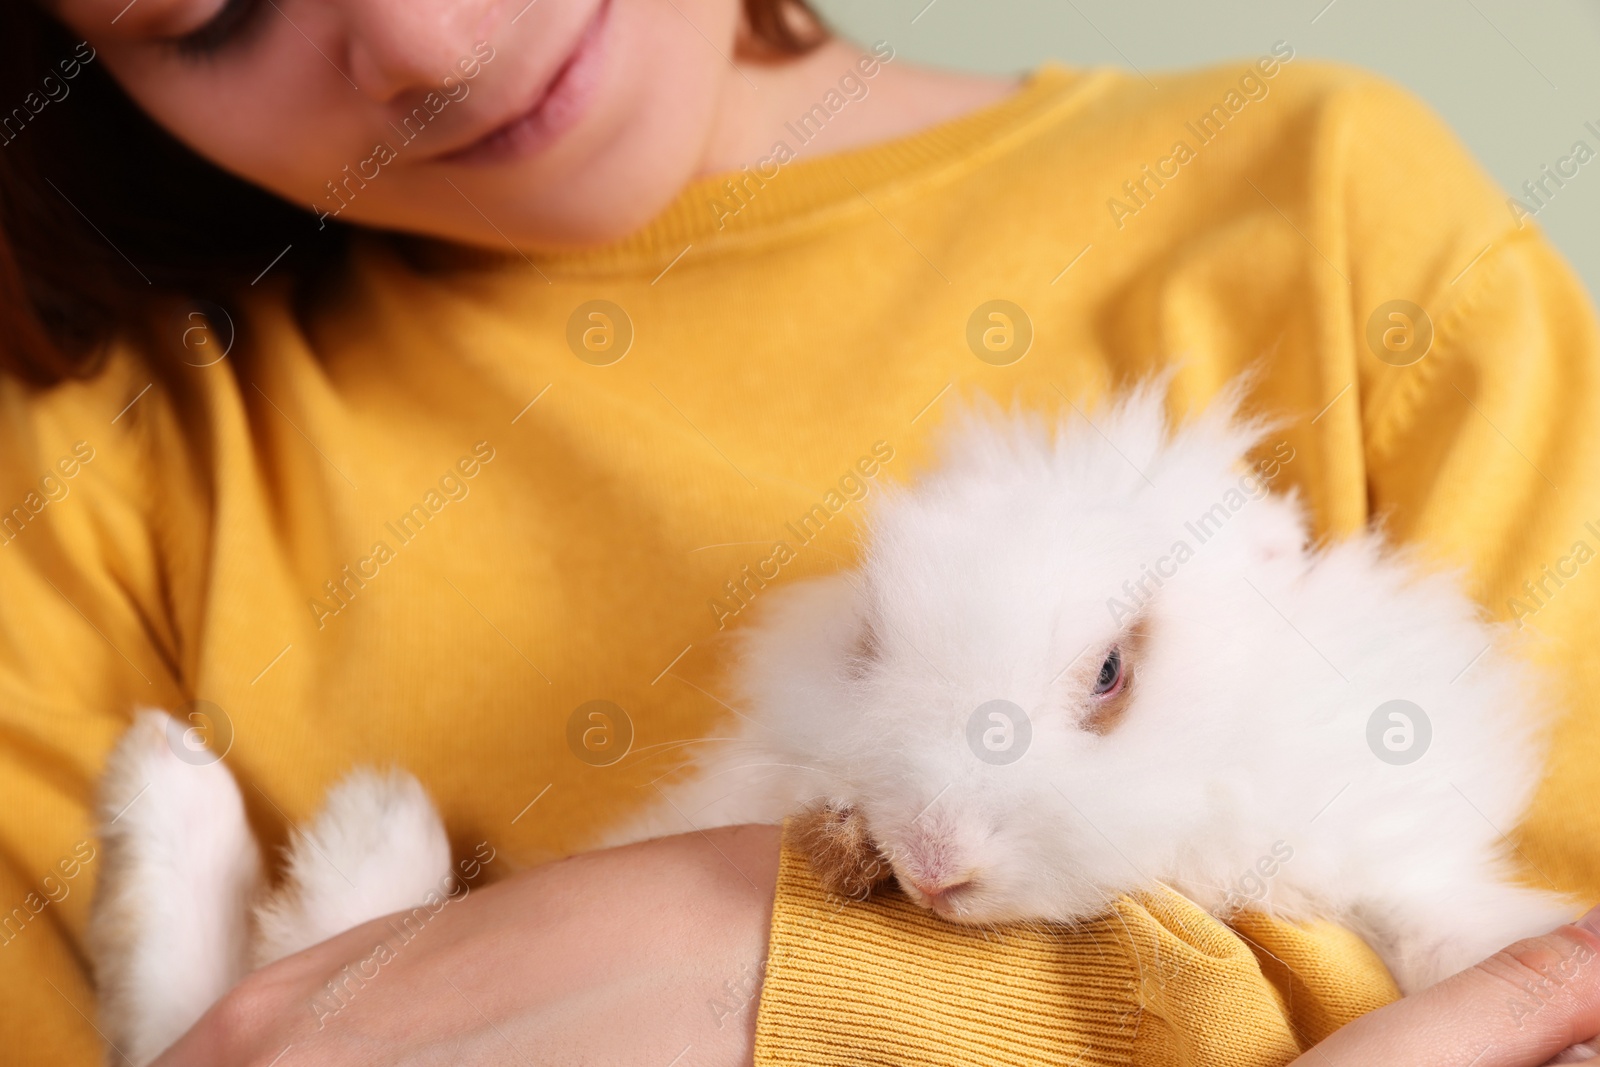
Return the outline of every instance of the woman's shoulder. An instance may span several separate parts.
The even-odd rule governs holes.
[[[1375,73],[1346,65],[1310,60],[1281,40],[1249,58],[1179,72],[1040,68],[1021,92],[1029,100],[968,164],[976,194],[959,198],[971,206],[994,202],[993,216],[1030,216],[1036,228],[1072,231],[1096,247],[1124,249],[1144,268],[1208,244],[1204,234],[1226,241],[1260,224],[1288,234],[1289,246],[1321,260],[1341,261],[1345,277],[1369,264],[1400,290],[1426,284],[1420,276],[1445,263],[1463,264],[1489,243],[1520,227],[1505,195],[1437,113],[1410,92]]]
[[[1367,174],[1382,182],[1428,158],[1478,172],[1443,119],[1407,89],[1374,72],[1349,65],[1305,58],[1287,41],[1278,41],[1254,56],[1181,71],[1079,70],[1048,63],[1034,72],[1021,94],[1035,98],[1017,146],[1030,149],[1042,160],[1066,157],[1089,164],[1124,158],[1139,165],[1167,159],[1182,166],[1213,156],[1264,163],[1278,162],[1331,179],[1359,182]]]
[[[103,540],[103,535],[146,528],[146,518],[184,496],[176,491],[197,451],[204,451],[204,385],[183,380],[186,373],[197,378],[205,371],[199,366],[166,366],[167,348],[159,339],[112,341],[86,374],[41,388],[14,376],[0,376],[0,544],[10,544],[49,517],[58,537],[98,532],[88,540]],[[181,330],[175,347],[183,349]]]

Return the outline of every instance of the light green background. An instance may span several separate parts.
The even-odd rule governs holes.
[[[1586,119],[1600,126],[1600,4],[1593,0],[1559,0],[1521,5],[1508,0],[1233,0],[932,0],[816,0],[815,6],[842,34],[862,41],[889,40],[900,54],[929,63],[1000,73],[1026,70],[1050,58],[1075,66],[1133,66],[1160,84],[1160,71],[1259,55],[1278,39],[1290,41],[1297,55],[1342,61],[1378,71],[1429,101],[1505,189],[1514,191],[1582,139],[1599,151],[1600,141],[1582,127]],[[1592,295],[1600,291],[1600,168],[1600,158],[1583,167],[1537,216],[1542,226],[1586,280]]]

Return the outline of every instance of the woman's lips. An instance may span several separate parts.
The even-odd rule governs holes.
[[[534,154],[555,141],[581,118],[600,80],[603,65],[604,37],[611,0],[602,1],[566,60],[543,89],[529,109],[469,144],[439,157],[442,162],[473,165],[502,162]]]

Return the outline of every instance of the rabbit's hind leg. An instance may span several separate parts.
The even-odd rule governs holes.
[[[262,900],[256,910],[258,937],[254,963],[262,966],[379,917],[423,904],[430,892],[443,896],[451,891],[451,855],[443,825],[425,790],[411,775],[395,770],[383,773],[358,768],[331,789],[322,810],[308,826],[295,830],[288,852],[285,882]]]

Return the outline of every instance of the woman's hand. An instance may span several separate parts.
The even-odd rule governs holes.
[[[447,904],[410,941],[401,943],[386,919],[367,924],[249,975],[157,1061],[157,1067],[384,1065],[488,1065],[574,1063],[749,1065],[777,871],[780,830],[748,825],[669,838],[581,856],[525,872]],[[375,954],[381,941],[399,948]]]
[[[1426,990],[1357,1019],[1295,1061],[1290,1067],[1351,1067],[1375,1064],[1405,1067],[1531,1067],[1551,1062],[1575,1062],[1597,1058],[1588,1048],[1563,1051],[1600,1033],[1600,911],[1599,907],[1574,924],[1513,945],[1480,964]]]

